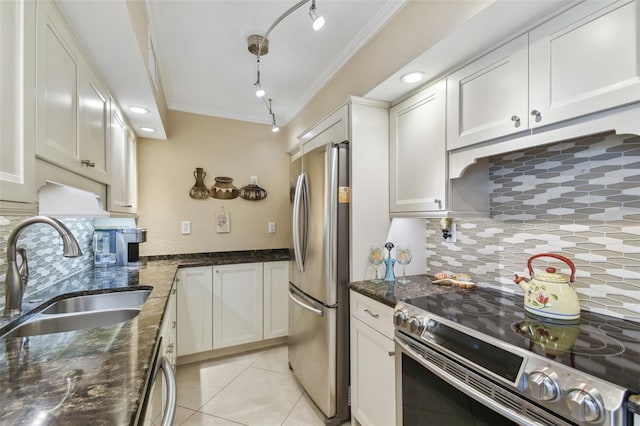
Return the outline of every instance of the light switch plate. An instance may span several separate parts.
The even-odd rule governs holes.
[[[250,179],[250,184],[257,185],[258,183],[258,177],[256,176],[251,176]]]
[[[276,222],[268,222],[268,233],[275,233],[276,231]]]
[[[181,224],[181,231],[182,235],[187,235],[191,233],[191,225],[190,221],[182,221]]]

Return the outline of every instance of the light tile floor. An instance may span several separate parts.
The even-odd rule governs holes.
[[[177,399],[177,407],[174,424],[193,426],[201,425],[224,426],[240,425],[257,426],[277,425],[288,426],[323,426],[321,413],[313,404],[294,378],[288,367],[287,346],[284,345],[217,360],[207,361],[178,366],[176,378],[178,392]]]

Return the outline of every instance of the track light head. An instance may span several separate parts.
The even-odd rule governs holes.
[[[260,83],[255,83],[256,91],[255,93],[258,98],[260,98],[264,97],[266,93],[264,89],[261,88]]]
[[[315,5],[315,1],[314,0],[309,11],[309,15],[313,23],[312,26],[315,31],[319,31],[324,25],[325,24],[325,20],[323,16],[319,15],[318,16],[317,10]]]

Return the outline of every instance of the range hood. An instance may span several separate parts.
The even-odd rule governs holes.
[[[110,217],[110,214],[103,207],[99,196],[94,193],[54,182],[49,181],[38,190],[39,215],[58,217],[77,217],[100,218]]]

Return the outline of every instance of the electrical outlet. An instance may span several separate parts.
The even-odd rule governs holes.
[[[181,231],[182,235],[187,235],[191,233],[191,225],[190,221],[182,221],[181,224]]]
[[[258,183],[258,177],[256,176],[251,176],[250,179],[250,184],[257,185]]]
[[[451,228],[449,235],[449,237],[445,240],[446,242],[455,243],[457,242],[456,229],[456,223],[452,223]]]
[[[274,222],[268,222],[268,233],[275,233],[276,231],[276,223]]]

